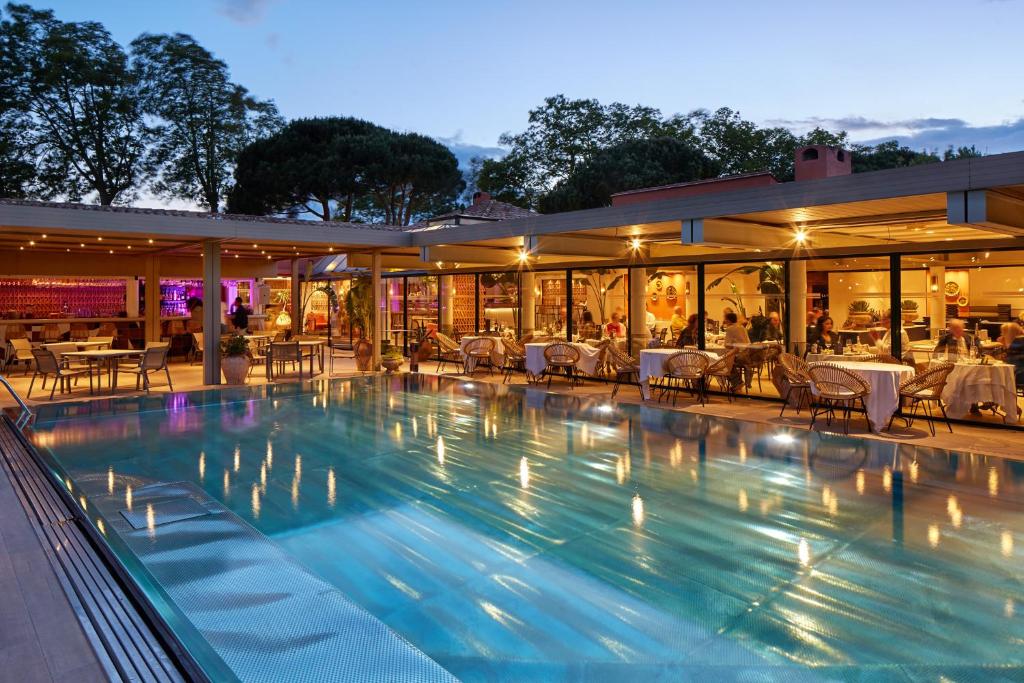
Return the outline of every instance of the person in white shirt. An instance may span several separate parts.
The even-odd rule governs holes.
[[[887,311],[882,317],[881,321],[881,325],[886,331],[877,345],[877,348],[880,353],[892,355],[892,329],[891,312]],[[900,332],[901,342],[901,354],[904,359],[912,359],[913,355],[910,349],[910,341],[907,331],[901,328]]]

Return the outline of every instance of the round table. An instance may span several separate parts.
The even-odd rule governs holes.
[[[650,388],[649,379],[664,377],[664,365],[667,358],[682,351],[696,351],[703,354],[713,361],[719,357],[713,351],[707,350],[702,351],[692,348],[681,349],[673,347],[667,348],[641,349],[639,356],[639,377],[641,397],[645,400],[650,399]]]
[[[980,403],[996,403],[1005,413],[1004,422],[1018,422],[1014,366],[1007,363],[985,363],[956,362],[947,380],[941,396],[950,417],[961,418],[967,415],[972,405]]]
[[[571,344],[580,352],[580,359],[577,364],[577,369],[588,375],[595,375],[602,356],[602,349],[590,345],[586,343],[575,342]],[[547,362],[544,356],[544,349],[551,343],[528,343],[524,345],[526,353],[525,367],[528,373],[534,377],[539,377],[547,367]],[[564,342],[551,342],[555,343],[566,343]]]
[[[914,369],[908,366],[885,363],[831,360],[823,362],[855,372],[866,380],[870,387],[870,392],[864,399],[868,421],[873,431],[879,432],[887,426],[888,422],[899,406],[899,388],[901,383],[914,375]],[[817,394],[812,381],[811,386],[811,394]]]
[[[492,366],[496,368],[501,368],[504,364],[505,349],[500,337],[465,336],[460,339],[460,353],[462,357],[466,372],[471,373],[475,370],[476,364],[476,360],[466,356],[465,351],[466,346],[474,340],[483,338],[493,340],[494,344],[490,354],[490,361]]]

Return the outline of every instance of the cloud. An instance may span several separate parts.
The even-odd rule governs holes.
[[[849,116],[837,118],[811,117],[803,119],[779,119],[768,122],[772,125],[798,129],[808,129],[819,127],[831,130],[844,130],[851,133],[862,131],[892,131],[916,133],[920,131],[968,126],[967,122],[957,118],[918,118],[888,121],[876,119],[871,119],[861,116]]]
[[[904,135],[883,135],[876,138],[859,140],[867,144],[876,144],[881,141],[896,138],[902,144],[915,149],[936,149],[941,151],[949,147],[974,146],[982,153],[991,154],[1024,150],[1024,118],[989,126],[973,126],[966,124],[924,130]]]
[[[273,0],[218,0],[218,12],[235,22],[241,24],[253,24],[259,22],[262,18],[267,8]]]
[[[476,157],[491,158],[501,158],[507,153],[506,149],[494,146],[483,146],[463,141],[463,134],[461,130],[449,137],[437,137],[437,141],[449,148],[457,159],[461,169],[468,169],[472,158]]]

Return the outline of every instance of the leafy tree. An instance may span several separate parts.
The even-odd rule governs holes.
[[[471,160],[470,173],[470,181],[477,190],[488,192],[493,199],[525,208],[536,209],[538,200],[537,188],[539,183],[532,175],[532,168],[527,160],[515,152],[511,152],[501,159],[475,158]]]
[[[371,220],[380,220],[391,225],[407,225],[416,220],[449,210],[465,186],[456,158],[446,146],[428,137],[414,133],[397,133],[390,130],[375,134],[374,147],[368,156],[363,178],[367,191],[362,203],[364,217]]]
[[[852,167],[854,173],[867,172],[886,169],[912,166],[938,162],[939,158],[936,154],[923,151],[915,151],[908,147],[900,145],[897,140],[889,140],[874,146],[864,145],[854,145],[852,149]]]
[[[144,34],[131,43],[135,77],[141,85],[142,102],[145,112],[158,120],[150,161],[157,172],[153,188],[159,195],[196,202],[215,213],[219,210],[230,180],[233,166],[241,150],[257,137],[269,135],[281,126],[282,121],[273,102],[256,100],[241,86],[230,82],[227,65],[201,46],[190,36],[184,34],[164,35]]]
[[[621,191],[714,177],[718,174],[718,165],[689,143],[675,138],[656,138],[623,142],[598,152],[580,166],[550,192],[540,198],[539,205],[541,212],[548,213],[602,207],[611,205],[611,195]]]
[[[967,158],[976,158],[984,156],[982,152],[976,149],[974,145],[968,146],[953,147],[951,144],[945,151],[943,155],[943,160],[946,161]]]
[[[337,218],[348,221],[353,219],[356,199],[366,193],[366,167],[373,154],[383,152],[380,137],[391,132],[374,124],[355,118],[330,117],[293,120],[273,135],[255,141],[240,152],[235,170],[235,184],[229,199],[229,211],[256,214],[306,211],[325,221]]]
[[[129,67],[126,53],[97,22],[67,23],[56,20],[52,11],[34,9],[26,5],[7,4],[7,16],[0,24],[0,51],[3,55],[0,81],[14,106],[32,118],[29,143],[37,156],[39,194],[45,197],[65,196],[74,201],[93,191],[102,205],[130,201],[142,175],[142,161],[149,133],[143,121],[137,82]]]

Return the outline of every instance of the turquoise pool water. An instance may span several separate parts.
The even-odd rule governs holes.
[[[667,411],[645,406],[619,406],[532,390],[409,375],[187,394],[54,407],[40,415],[33,436],[59,476],[172,621],[199,660],[246,678],[284,676],[283,666],[308,666],[307,640],[266,648],[228,642],[221,631],[246,625],[257,605],[240,602],[214,628],[202,619],[209,598],[185,598],[175,578],[189,571],[194,534],[209,530],[204,518],[153,526],[133,537],[117,512],[143,500],[165,500],[170,483],[238,527],[249,525],[271,542],[257,555],[269,569],[259,580],[287,584],[296,571],[339,592],[454,675],[466,681],[837,680],[1024,680],[1024,463]],[[232,569],[249,537],[230,530],[216,536],[218,562]],[[267,649],[297,655],[244,667]],[[319,618],[313,611],[299,616],[307,627]],[[175,547],[160,546],[177,528]]]

